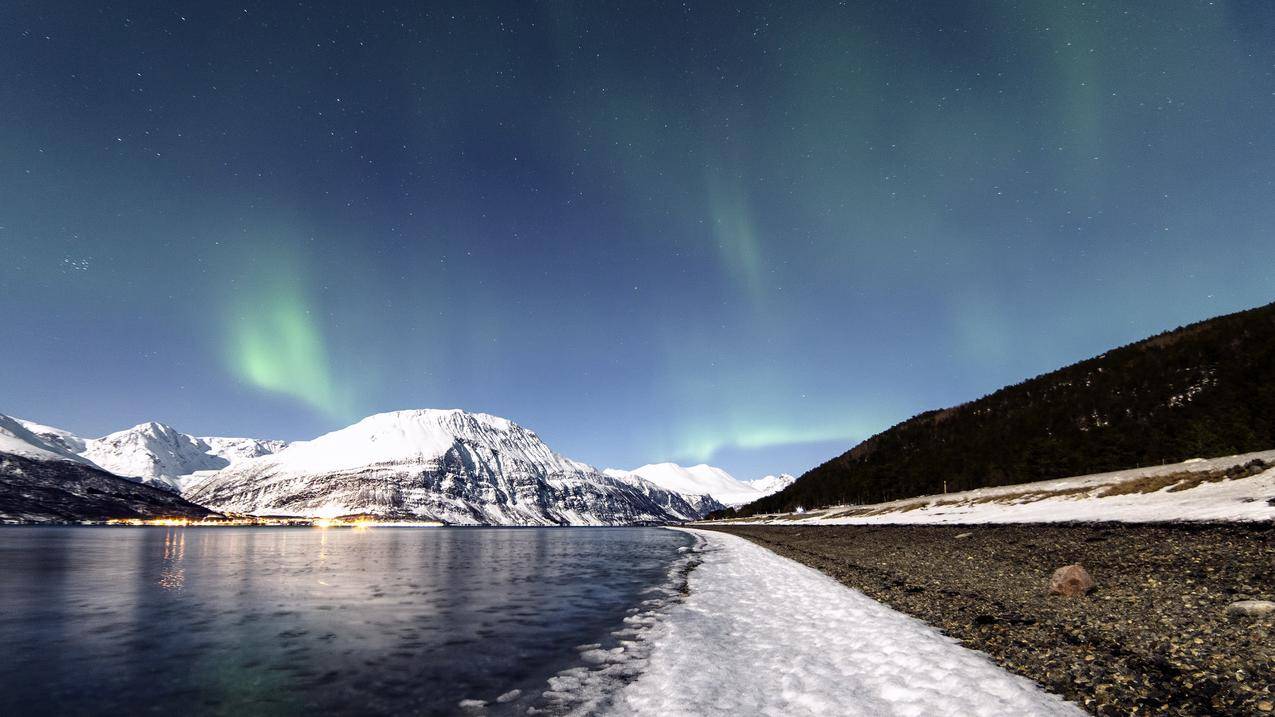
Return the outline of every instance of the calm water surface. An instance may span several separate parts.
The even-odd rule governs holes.
[[[489,700],[491,714],[534,708],[549,676],[580,663],[578,645],[611,642],[624,617],[667,580],[681,548],[693,542],[686,534],[660,529],[368,529],[0,527],[0,714],[90,714],[182,711],[195,714],[292,714],[311,711],[374,713],[455,714],[462,699]],[[495,699],[517,689],[521,696],[502,704]]]

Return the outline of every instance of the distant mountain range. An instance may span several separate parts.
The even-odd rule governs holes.
[[[288,442],[245,438],[209,437],[203,438],[181,433],[164,424],[149,422],[96,439],[79,437],[65,430],[20,419],[13,419],[44,441],[116,475],[138,479],[142,482],[178,493],[198,472],[220,470],[240,460],[274,453],[286,447]]]
[[[981,399],[950,408],[923,413],[878,434],[808,472],[786,489],[740,508],[735,514],[747,515],[844,504],[867,504],[923,495],[996,486],[1269,449],[1275,445],[1275,303],[1263,307],[1211,319],[1170,331],[1003,389]]]
[[[705,489],[682,494],[635,474],[609,475],[551,451],[533,432],[500,417],[457,410],[417,410],[378,414],[317,439],[292,443],[245,438],[195,437],[154,421],[92,440],[54,427],[0,415],[0,458],[12,457],[0,466],[0,478],[9,480],[0,519],[38,520],[39,508],[21,505],[21,490],[72,489],[89,477],[125,481],[130,492],[143,483],[142,497],[166,490],[153,515],[163,515],[180,495],[212,510],[242,513],[323,517],[367,513],[387,519],[437,520],[453,524],[590,525],[682,522],[725,507]],[[74,518],[73,501],[47,513],[49,521]],[[691,470],[693,474],[718,470],[702,465]]]
[[[47,441],[11,417],[0,415],[0,522],[25,522],[103,520],[118,518],[178,517],[201,518],[212,512],[183,499],[172,492],[120,477],[101,469],[71,450],[76,445],[59,440]]]
[[[687,496],[709,496],[727,506],[739,506],[759,499],[785,488],[796,479],[789,474],[771,475],[751,481],[740,481],[723,469],[704,464],[686,467],[673,463],[646,464],[633,470],[607,469],[603,472],[615,478],[638,477],[667,490]]]

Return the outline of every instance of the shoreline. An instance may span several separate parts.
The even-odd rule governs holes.
[[[1275,523],[1078,523],[1058,524],[813,526],[699,525],[701,529],[738,536],[819,571],[881,603],[926,622],[970,648],[985,653],[1005,669],[1028,678],[1099,716],[1134,713],[1241,715],[1268,714],[1275,698],[1275,642],[1271,638],[1275,617],[1230,618],[1224,610],[1231,601],[1275,598]],[[1096,592],[1080,599],[1046,595],[1049,576],[1056,567],[1078,562],[1084,565],[1099,583]]]
[[[1001,669],[985,656],[962,646],[933,627],[845,587],[822,573],[737,536],[691,528],[674,528],[696,535],[699,564],[689,572],[689,591],[654,622],[644,641],[649,649],[633,667],[634,680],[624,685],[601,713],[623,716],[764,714],[802,716],[843,715],[861,717],[922,714],[1074,716],[1084,712],[1024,678]]]

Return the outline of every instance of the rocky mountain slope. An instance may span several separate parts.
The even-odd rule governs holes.
[[[276,453],[233,464],[192,488],[186,497],[215,509],[246,513],[327,516],[368,513],[388,518],[432,519],[457,524],[536,525],[569,524],[595,525],[682,521],[699,517],[703,512],[676,494],[649,483],[619,480],[553,452],[535,433],[500,417],[454,410],[414,410],[373,415],[353,425],[309,441],[295,443]]]
[[[877,503],[916,496],[1013,484],[1269,449],[1275,442],[1275,303],[1176,329],[1009,387],[960,406],[923,413],[873,437],[803,475],[791,487],[738,510],[743,515],[836,505]]]
[[[635,477],[648,481],[666,490],[689,496],[708,497],[727,506],[739,506],[753,501],[782,489],[794,481],[791,475],[769,476],[753,481],[740,481],[723,469],[704,464],[687,467],[667,462],[645,465],[629,471],[617,469],[606,469],[605,474],[616,478]]]

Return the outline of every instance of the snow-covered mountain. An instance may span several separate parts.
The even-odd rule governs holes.
[[[662,488],[688,496],[692,495],[709,496],[725,506],[735,506],[742,505],[783,489],[794,481],[791,475],[769,476],[753,481],[740,481],[723,469],[704,464],[686,467],[673,463],[650,464],[628,471],[617,469],[608,469],[604,472],[611,477],[635,476],[650,482]]]
[[[701,511],[673,492],[639,480],[617,479],[555,453],[533,432],[503,418],[458,410],[429,409],[376,414],[348,427],[309,441],[296,442],[275,454],[253,458],[231,465],[189,489],[188,499],[216,509],[243,513],[330,516],[367,513],[387,517],[441,520],[450,523],[528,525],[573,524],[589,525],[679,521],[700,517]]]
[[[241,460],[277,452],[286,446],[287,442],[247,438],[197,437],[182,433],[163,423],[149,422],[96,439],[85,439],[65,430],[20,419],[11,419],[50,446],[117,475],[178,493],[191,482],[196,472],[217,471]]]
[[[763,496],[769,495],[780,491],[792,484],[796,479],[792,474],[769,475],[748,482],[748,485],[752,487],[756,490]]]
[[[612,469],[608,469],[602,473],[608,477],[634,487],[641,491],[668,509],[676,512],[674,501],[683,501],[694,509],[695,517],[702,517],[714,511],[729,507],[707,494],[681,493],[663,488],[635,474]]]
[[[88,440],[83,455],[101,467],[118,475],[141,478],[146,483],[162,484],[180,492],[183,477],[196,471],[219,470],[229,465],[229,459],[211,454],[211,447],[201,439],[181,433],[166,425],[155,422],[148,422],[101,438]]]
[[[0,415],[0,522],[54,522],[139,517],[203,517],[210,512],[171,493],[127,480],[103,470],[70,449],[82,445],[78,438],[64,431]]]

